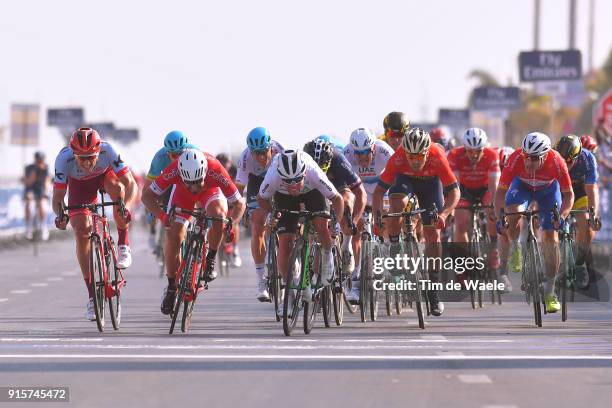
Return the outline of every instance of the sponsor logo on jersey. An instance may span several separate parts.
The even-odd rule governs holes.
[[[121,158],[119,154],[116,161],[115,159],[113,162],[113,163],[115,167],[119,167],[120,165],[124,163],[124,162]]]
[[[226,188],[229,184],[229,180],[223,176],[223,174],[213,171],[208,171],[207,175],[216,181],[221,185]]]
[[[262,190],[262,194],[265,194],[268,189],[270,185],[271,184],[267,183]]]
[[[166,172],[163,176],[164,180],[168,181],[178,176],[178,168],[175,168],[173,169],[167,173]]]

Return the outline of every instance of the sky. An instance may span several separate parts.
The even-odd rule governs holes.
[[[383,117],[391,110],[403,110],[412,121],[435,121],[439,107],[464,108],[470,89],[476,84],[467,76],[474,67],[492,72],[503,84],[518,83],[518,52],[533,49],[533,0],[378,0],[323,0],[147,1],[21,0],[1,3],[0,10],[0,127],[10,125],[10,103],[40,103],[42,107],[84,106],[88,122],[114,121],[117,127],[139,127],[141,141],[129,147],[117,146],[132,167],[145,171],[155,151],[161,147],[166,132],[180,128],[201,148],[212,153],[242,150],[248,130],[257,126],[269,127],[272,136],[288,146],[301,146],[305,141],[325,132],[346,140],[353,129],[365,126],[381,130]],[[566,49],[568,42],[568,0],[542,0],[540,49]],[[612,26],[604,20],[612,14],[612,1],[596,0],[595,67],[603,63],[612,44]],[[0,140],[0,178],[21,173],[22,163],[35,150],[9,146],[7,129]],[[578,0],[578,48],[583,51],[583,66],[587,63],[588,0]],[[42,125],[40,148],[53,160],[63,143],[57,130]]]

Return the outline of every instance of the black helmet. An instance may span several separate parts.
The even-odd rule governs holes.
[[[39,161],[43,161],[45,159],[45,155],[44,152],[38,151],[34,153],[34,156],[35,160]]]
[[[406,118],[403,112],[393,111],[386,115],[383,121],[384,131],[391,130],[395,132],[404,132],[409,126],[409,122]]]
[[[331,144],[325,140],[320,138],[317,138],[309,142],[304,145],[304,151],[311,156],[324,172],[327,172],[331,163],[333,156],[333,150]]]
[[[582,148],[582,143],[579,137],[575,135],[567,135],[562,137],[561,137],[554,147],[566,161],[572,161],[576,159],[581,152]]]

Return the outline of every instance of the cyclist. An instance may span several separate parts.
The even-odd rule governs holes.
[[[342,251],[343,266],[345,267],[344,273],[349,274],[353,271],[355,263],[353,255],[353,249],[351,244],[353,235],[347,217],[350,213],[352,224],[357,225],[363,213],[366,203],[367,197],[362,182],[359,177],[354,171],[351,165],[341,153],[332,148],[332,145],[324,139],[317,138],[309,142],[304,146],[304,151],[311,156],[323,171],[343,198],[345,205],[345,219],[339,220],[343,234]]]
[[[383,121],[384,133],[378,137],[379,139],[386,142],[394,151],[398,149],[401,143],[404,132],[409,128],[409,122],[406,118],[403,112],[393,111],[386,115]]]
[[[239,223],[233,226],[232,232],[234,230],[234,241],[230,243],[224,243],[223,245],[232,245],[231,263],[233,267],[239,267],[243,264],[239,254],[239,249],[238,244],[240,232]],[[226,170],[230,176],[231,180],[236,184],[237,169],[236,165],[232,163],[228,156],[224,153],[220,153],[215,156],[216,158],[222,165]],[[229,207],[228,211],[232,209]]]
[[[25,187],[24,192],[25,218],[26,238],[33,239],[31,208],[32,201],[35,201],[35,219],[37,219],[40,227],[42,240],[47,240],[49,237],[49,231],[47,223],[46,207],[45,205],[48,198],[47,194],[49,182],[49,175],[48,166],[45,160],[45,156],[43,152],[36,152],[34,155],[34,163],[25,167],[23,182]]]
[[[372,201],[375,188],[379,181],[379,176],[384,169],[389,159],[394,153],[393,149],[384,141],[376,138],[373,132],[367,128],[359,128],[352,132],[350,138],[350,142],[344,150],[344,155],[354,170],[362,180],[366,193],[366,208],[371,212]],[[357,303],[359,300],[360,292],[358,284],[353,284],[347,299],[352,303]],[[356,282],[360,279],[360,270],[361,266],[360,262],[355,262],[355,265],[350,265],[352,272],[352,280]],[[361,239],[354,239],[352,243],[354,259],[360,259],[360,253]],[[361,216],[357,224],[358,230],[358,235],[363,231],[364,225]]]
[[[122,216],[118,206],[113,207],[113,214],[118,233],[118,268],[128,268],[132,262],[128,236],[128,228],[131,217],[130,209],[137,192],[137,186],[128,167],[110,143],[102,141],[96,130],[85,127],[76,130],[71,137],[70,144],[60,151],[55,161],[55,171],[52,202],[52,208],[56,215],[55,224],[58,229],[65,230],[69,220],[72,226],[76,240],[77,257],[89,295],[86,318],[90,320],[95,320],[95,312],[93,306],[93,291],[89,283],[90,236],[92,227],[89,209],[70,210],[69,217],[62,213],[62,206],[68,189],[68,205],[91,204],[97,201],[98,191],[103,188],[110,196],[112,200],[124,202],[126,208]]]
[[[396,150],[389,160],[374,191],[373,208],[377,225],[382,229],[382,205],[385,192],[389,189],[390,212],[402,212],[408,203],[408,194],[415,194],[422,209],[437,208],[437,220],[430,211],[422,214],[423,234],[426,242],[425,257],[441,258],[442,252],[440,230],[444,228],[445,221],[459,201],[460,195],[456,178],[450,167],[443,149],[440,145],[431,143],[430,134],[419,128],[411,128],[405,132],[401,147]],[[400,252],[399,235],[401,231],[400,218],[389,218],[386,223],[390,244],[390,257],[395,258]],[[441,316],[444,310],[444,304],[439,299],[438,292],[433,290],[429,292],[430,309],[434,316]],[[432,283],[440,281],[440,272],[433,267],[429,272]]]
[[[554,148],[565,160],[568,168],[574,194],[574,203],[572,209],[577,210],[585,210],[593,206],[595,218],[593,224],[595,230],[599,228],[599,198],[597,162],[593,154],[586,148],[582,148],[582,142],[576,135],[567,135],[560,138]],[[576,259],[576,283],[579,288],[583,289],[587,287],[589,282],[589,276],[585,262],[590,265],[589,259],[590,245],[596,232],[589,226],[589,213],[575,213],[577,224],[576,241],[578,249]]]
[[[323,134],[319,136],[315,139],[321,139],[331,144],[335,151],[337,151],[342,152],[346,146],[346,145],[334,137],[332,137],[326,134]]]
[[[260,207],[266,211],[271,211],[271,200],[274,199],[276,208],[280,210],[300,210],[300,204],[304,204],[306,211],[325,211],[328,207],[326,199],[330,200],[332,208],[339,220],[343,218],[344,204],[342,197],[313,159],[303,151],[287,150],[275,156],[266,174],[259,191],[257,198]],[[279,231],[278,268],[283,280],[287,282],[290,258],[297,229],[298,217],[294,215],[283,213],[278,221]],[[322,246],[322,261],[321,282],[326,286],[330,284],[333,278],[333,258],[331,253],[332,241],[327,219],[317,217],[312,222]],[[310,299],[309,286],[305,298]]]
[[[429,132],[432,142],[440,144],[447,153],[454,148],[454,144],[452,142],[452,138],[450,129],[447,126],[441,125],[434,128]]]
[[[499,161],[500,171],[503,171],[504,167],[507,165],[510,155],[516,150],[513,148],[508,146],[498,147],[498,151]]]
[[[487,146],[488,141],[486,132],[479,128],[468,128],[462,138],[463,146],[452,149],[448,154],[448,161],[459,182],[461,197],[457,207],[466,207],[477,204],[492,205],[493,192],[496,190],[500,175],[499,160],[499,153],[494,149]],[[472,214],[470,210],[456,208],[454,213],[455,219],[454,242],[468,243],[468,231]],[[499,258],[496,246],[497,238],[496,228],[494,222],[487,222],[487,230],[491,244],[489,255],[489,266],[494,277],[499,266]],[[501,278],[506,285],[510,282],[506,275],[502,273]],[[490,220],[494,219],[492,210],[486,210]]]
[[[592,137],[588,135],[584,135],[580,138],[582,146],[582,147],[594,154],[596,154],[598,150],[598,145],[596,140]]]
[[[251,252],[255,266],[255,270],[257,277],[257,285],[256,298],[263,303],[270,300],[267,288],[267,277],[265,271],[265,258],[266,250],[264,225],[268,211],[258,205],[257,198],[262,182],[274,156],[285,149],[276,141],[271,139],[269,131],[263,127],[256,127],[249,132],[246,139],[247,147],[240,156],[236,181],[239,191],[243,194],[246,186],[247,216],[250,220],[251,238]]]
[[[535,201],[540,211],[543,247],[543,256],[548,279],[545,285],[545,304],[547,313],[555,313],[561,308],[554,291],[554,285],[560,262],[559,256],[558,237],[554,229],[559,229],[563,221],[554,221],[551,212],[555,204],[558,206],[562,220],[568,216],[573,204],[574,196],[566,163],[559,153],[551,149],[551,143],[548,136],[539,132],[531,132],[524,137],[520,150],[515,151],[510,157],[507,165],[503,170],[494,200],[495,214],[500,215],[503,208],[506,213],[525,210],[531,202]],[[510,271],[521,272],[522,256],[519,241],[519,215],[507,216],[507,225],[503,225],[502,218],[497,219],[497,231],[506,231],[512,248],[509,264]]]
[[[198,149],[195,145],[189,143],[188,139],[184,133],[178,130],[172,130],[164,137],[164,146],[157,151],[152,160],[150,166],[146,179],[144,182],[143,193],[160,174],[164,169],[180,156],[185,149]],[[156,239],[156,223],[154,218],[151,213],[147,213],[147,220],[150,226],[149,245],[154,250],[157,244]],[[166,206],[171,193],[169,191],[162,203],[165,207]]]
[[[171,220],[171,208],[176,207],[192,211],[198,202],[208,215],[226,218],[228,202],[233,204],[231,217],[234,222],[239,221],[245,209],[244,201],[224,167],[212,156],[197,149],[186,149],[178,158],[162,171],[159,176],[142,195],[143,204],[167,229],[164,251],[168,284],[164,291],[161,306],[161,312],[166,315],[171,313],[176,295],[176,274],[180,266],[180,246],[186,236],[187,225],[192,217],[178,212]],[[216,279],[215,259],[223,234],[223,224],[219,221],[215,221],[209,230],[207,240],[206,268],[203,277],[206,282]],[[165,212],[159,207],[163,193],[169,189],[173,192]]]

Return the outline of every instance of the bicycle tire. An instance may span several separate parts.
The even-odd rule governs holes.
[[[528,240],[527,245],[527,253],[529,269],[529,276],[528,274],[530,296],[532,300],[533,306],[534,320],[537,327],[542,327],[542,312],[540,294],[540,283],[538,265],[539,264],[538,259],[537,243],[534,241]]]
[[[378,316],[379,307],[378,302],[379,293],[374,287],[374,281],[376,277],[373,272],[373,260],[376,258],[380,258],[380,254],[379,249],[376,243],[371,243],[372,249],[370,252],[369,264],[369,268],[370,274],[368,280],[370,304],[370,317],[371,321],[376,321]]]
[[[160,268],[159,273],[159,277],[162,278],[166,275],[165,266],[164,242],[165,232],[165,228],[160,225],[160,231],[158,234],[157,246],[156,251],[156,257]]]
[[[571,241],[567,238],[562,238],[560,243],[561,249],[560,258],[561,256],[560,276],[557,283],[560,293],[562,322],[566,322],[568,315],[567,307],[568,297],[568,289],[573,290],[574,285],[573,280],[573,268],[574,260]]]
[[[332,294],[331,285],[328,285],[322,290],[321,295],[321,310],[324,322],[325,327],[327,328],[331,327],[332,317],[332,308],[333,310],[332,301]]]
[[[193,253],[192,249],[194,245],[190,242],[186,250],[186,259],[182,270],[179,270],[177,274],[179,277],[179,284],[178,286],[174,304],[173,311],[171,315],[171,323],[169,331],[169,334],[173,334],[173,333],[180,310],[182,304],[183,306],[183,297],[187,290],[187,286],[190,281],[190,268],[188,267],[191,263],[191,258]]]
[[[290,336],[296,325],[300,311],[302,291],[300,287],[302,271],[302,266],[300,257],[303,244],[302,238],[299,238],[296,243],[292,251],[290,259],[288,274],[286,281],[283,303],[283,331],[286,336]],[[295,271],[296,267],[300,269],[300,273],[296,275]]]
[[[362,323],[367,322],[367,317],[369,313],[369,304],[368,275],[369,275],[367,262],[370,242],[366,240],[362,239],[361,250],[361,257],[360,261],[361,265],[359,283],[360,287],[360,292],[359,301],[358,305],[360,310],[360,318]]]
[[[310,276],[311,280],[310,285],[312,291],[314,295],[310,302],[304,300],[303,315],[303,328],[305,334],[310,334],[314,325],[315,319],[321,305],[321,292],[314,294],[320,286],[322,269],[322,259],[320,248],[319,246],[311,246],[311,250],[317,249],[318,254],[315,253],[310,259],[318,259],[318,264],[317,275],[313,274],[313,267],[310,268]],[[302,268],[302,273],[304,273],[304,268]],[[306,256],[310,256],[307,253]]]
[[[105,324],[105,309],[104,305],[106,300],[105,296],[104,279],[104,274],[102,266],[102,258],[100,252],[100,247],[101,245],[99,236],[93,234],[90,238],[90,260],[89,269],[90,285],[92,289],[96,322],[99,332],[103,332]]]
[[[332,254],[334,261],[334,266],[336,273],[336,277],[333,288],[331,289],[332,303],[334,315],[334,319],[337,326],[341,326],[343,324],[344,308],[344,297],[343,284],[344,280],[350,280],[350,276],[348,277],[343,276],[342,271],[342,265],[339,248],[336,242],[332,248]]]
[[[195,292],[192,296],[190,301],[185,300],[183,307],[183,313],[181,321],[181,331],[185,333],[189,328],[198,292],[198,286],[202,280],[200,274],[198,274]],[[198,272],[194,264],[194,256],[192,256],[188,263],[186,263],[187,267],[192,271],[189,275],[189,279],[188,283],[190,283],[193,278],[193,274]],[[197,254],[201,253],[202,249],[202,244],[196,241],[194,249],[193,254]],[[188,288],[191,290],[191,287]]]
[[[278,272],[277,258],[278,236],[274,233],[270,233],[268,241],[267,251],[267,256],[268,264],[267,262],[268,276],[268,288],[270,299],[274,306],[275,318],[278,323],[282,318],[282,316],[280,308],[282,300],[282,281]]]
[[[424,278],[421,269],[416,270],[414,274],[411,274],[416,282],[416,290],[412,292],[414,295],[413,304],[415,304],[417,314],[418,324],[421,329],[425,329],[425,314],[423,306],[423,293],[420,282]],[[413,240],[409,240],[408,245],[409,246],[408,251],[410,257],[417,258],[420,256],[417,243]],[[427,304],[427,311],[429,311],[429,308]]]
[[[119,330],[121,319],[121,297],[119,284],[121,276],[115,264],[115,260],[112,255],[115,248],[113,239],[110,236],[105,245],[105,255],[107,271],[112,275],[112,279],[110,283],[114,293],[112,297],[108,298],[109,313],[114,330]]]

